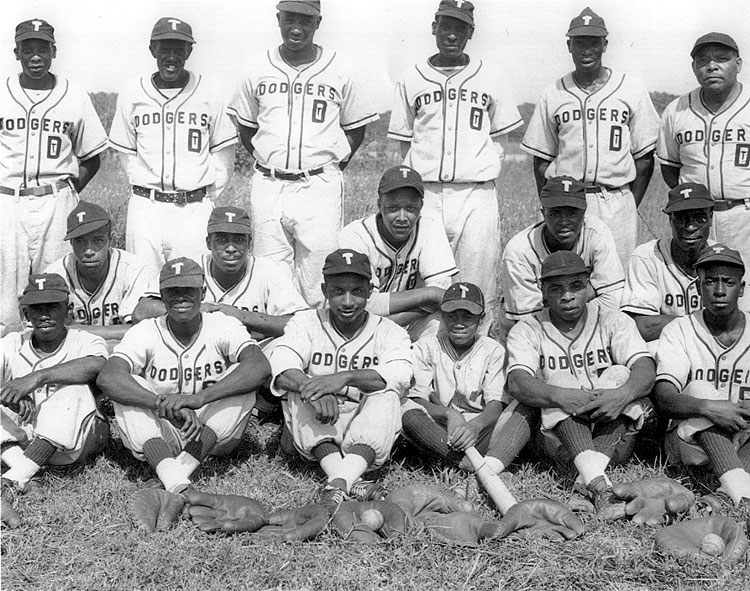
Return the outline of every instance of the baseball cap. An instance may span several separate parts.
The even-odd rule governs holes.
[[[585,192],[585,186],[579,181],[569,176],[561,176],[548,179],[541,191],[540,200],[543,207],[562,207],[567,206],[585,210],[587,206]]]
[[[440,307],[443,312],[450,312],[461,309],[476,315],[484,314],[485,306],[484,297],[480,288],[473,283],[465,282],[458,282],[451,285],[444,293]]]
[[[77,237],[82,236],[111,223],[111,217],[108,212],[98,205],[93,203],[81,200],[78,204],[67,217],[67,233],[63,239],[70,240]]]
[[[150,41],[173,39],[185,41],[191,43],[195,43],[190,25],[184,21],[173,17],[162,17],[157,21],[152,30]]]
[[[604,19],[598,15],[587,6],[580,14],[571,20],[566,36],[570,37],[579,36],[606,37],[608,34]]]
[[[251,234],[252,227],[248,213],[243,209],[231,206],[225,206],[213,209],[210,215],[207,226],[207,233],[222,232],[240,234]]]
[[[58,274],[48,274],[34,274],[30,276],[28,285],[26,286],[20,299],[20,304],[25,305],[29,305],[45,303],[65,302],[68,300],[69,290],[65,280]]]
[[[695,183],[682,183],[669,191],[668,196],[668,204],[664,207],[663,212],[668,214],[673,212],[694,209],[698,209],[713,208],[714,202],[707,189],[703,184]]]
[[[441,0],[437,11],[434,17],[445,16],[452,17],[462,21],[472,26],[475,24],[473,16],[474,6],[472,3],[466,0]]]
[[[731,265],[738,266],[745,270],[745,266],[739,252],[722,244],[714,244],[703,249],[700,253],[696,262],[696,268],[708,265],[712,263],[721,263]]]
[[[719,44],[730,48],[734,50],[739,54],[739,49],[737,44],[732,37],[726,34],[717,32],[710,32],[698,38],[695,43],[691,51],[690,56],[693,58],[701,46],[709,44]]]
[[[358,252],[351,249],[338,249],[327,256],[325,260],[322,272],[324,276],[344,274],[349,273],[359,275],[368,279],[372,277],[369,258],[364,254]]]
[[[200,265],[191,259],[185,257],[181,257],[166,262],[161,270],[159,278],[159,286],[160,290],[172,287],[202,287],[204,280],[204,274]]]
[[[395,166],[385,171],[380,180],[378,187],[378,193],[382,195],[399,188],[408,187],[414,188],[421,196],[424,196],[424,188],[421,176],[417,171],[407,166]]]
[[[281,0],[276,7],[279,11],[289,12],[308,15],[319,16],[321,15],[321,5],[320,0]]]
[[[563,250],[557,251],[549,255],[542,263],[540,279],[542,281],[554,277],[574,275],[585,273],[587,275],[591,273],[591,269],[585,265],[580,256],[572,251]]]
[[[21,22],[17,25],[15,31],[15,42],[17,43],[27,39],[41,39],[55,44],[54,33],[54,28],[46,21],[42,19],[32,19]]]

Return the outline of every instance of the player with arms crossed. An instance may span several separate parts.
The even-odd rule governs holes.
[[[667,437],[666,446],[671,460],[687,465],[710,464],[721,484],[721,489],[738,505],[743,499],[750,500],[750,348],[750,315],[737,307],[745,285],[743,279],[745,267],[739,252],[719,243],[703,249],[696,264],[704,308],[669,323],[662,331],[658,344],[655,398],[660,412],[673,419],[672,428]]]
[[[281,0],[277,5],[282,44],[258,57],[250,69],[250,75],[242,82],[229,107],[230,114],[236,122],[242,143],[255,160],[250,200],[255,255],[286,263],[292,268],[301,293],[311,308],[321,304],[320,273],[326,255],[336,248],[337,237],[343,223],[343,170],[363,141],[367,124],[379,118],[368,103],[354,74],[357,70],[352,63],[338,53],[315,44],[313,40],[321,21],[320,0]]]
[[[626,266],[628,258],[635,248],[637,239],[637,209],[645,194],[654,166],[653,154],[656,143],[659,120],[648,93],[640,83],[628,75],[618,73],[603,65],[602,56],[607,47],[607,30],[603,19],[587,7],[570,22],[567,44],[575,69],[548,87],[542,92],[520,147],[533,155],[533,165],[538,191],[552,174],[573,176],[587,185],[588,213],[604,221],[612,233],[622,265]]]
[[[167,309],[166,315],[142,321],[127,332],[103,368],[97,384],[113,402],[116,420],[124,443],[138,460],[147,460],[168,492],[180,493],[190,486],[190,476],[208,455],[225,455],[237,447],[255,402],[254,390],[270,375],[268,363],[257,345],[239,321],[222,314],[201,314],[201,302],[204,292],[204,279],[201,267],[191,259],[179,258],[165,264],[160,275],[161,298]]]
[[[185,69],[195,42],[190,25],[180,19],[163,17],[153,27],[149,49],[157,64],[157,71],[150,76],[139,78],[125,87],[119,96],[110,134],[111,146],[118,151],[132,187],[126,222],[126,249],[142,259],[153,276],[157,276],[166,260],[185,256],[197,261],[205,251],[203,230],[213,207],[213,199],[221,195],[233,172],[236,132],[227,114],[218,89],[203,77]]]
[[[400,397],[408,387],[412,375],[409,337],[405,330],[388,319],[367,312],[366,305],[371,292],[371,265],[366,255],[349,249],[338,249],[326,257],[323,272],[324,281],[321,288],[330,308],[297,313],[287,324],[285,334],[270,355],[272,371],[272,391],[279,396],[286,395],[283,405],[285,425],[291,435],[296,450],[307,460],[319,462],[328,479],[322,489],[320,502],[334,506],[352,496],[359,500],[376,500],[384,494],[378,483],[360,480],[368,469],[380,467],[386,462],[401,428]]]
[[[20,75],[10,75],[0,89],[0,192],[3,204],[0,220],[0,336],[21,328],[21,317],[18,299],[27,283],[30,273],[39,273],[71,249],[64,241],[66,217],[78,202],[78,195],[98,171],[100,163],[99,154],[107,148],[107,137],[87,93],[67,80],[51,73],[50,68],[57,51],[53,27],[41,18],[20,22],[15,29],[15,55],[22,68]]]
[[[457,263],[461,280],[472,282],[479,286],[487,299],[487,309],[482,332],[489,330],[495,315],[497,257],[500,251],[499,218],[495,180],[500,172],[502,156],[501,137],[523,124],[521,117],[498,68],[484,59],[472,58],[463,51],[474,32],[474,5],[466,0],[441,0],[431,27],[439,53],[410,67],[397,85],[387,137],[400,141],[404,164],[417,170],[425,182],[424,218],[431,218],[443,224]]]
[[[389,168],[382,176],[378,188],[378,213],[353,222],[343,229],[339,236],[339,246],[367,254],[373,268],[373,275],[377,283],[367,306],[368,311],[390,318],[408,329],[412,341],[437,331],[439,320],[435,311],[440,304],[444,292],[458,272],[443,226],[431,219],[421,217],[424,191],[421,177],[415,170],[405,166]]]

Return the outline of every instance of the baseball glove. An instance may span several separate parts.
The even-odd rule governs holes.
[[[555,541],[570,540],[582,534],[585,529],[583,522],[568,507],[556,501],[545,499],[534,499],[513,504],[500,521],[500,527],[494,535],[500,538],[513,534],[534,539],[547,539]]]
[[[470,512],[472,508],[470,503],[451,494],[436,486],[417,484],[413,484],[395,489],[387,496],[386,500],[399,506],[410,520],[416,519],[424,513],[440,513],[445,514],[457,512]]]
[[[627,502],[625,509],[625,514],[632,517],[634,523],[652,526],[658,526],[664,521],[688,510],[695,502],[695,495],[686,488],[675,481],[665,477],[647,478],[624,484],[617,484],[613,486],[613,493],[615,497]]]
[[[718,557],[725,559],[730,562],[735,562],[742,558],[748,547],[748,542],[740,525],[728,518],[721,516],[713,516],[689,520],[674,524],[659,530],[655,537],[656,546],[658,550],[682,556],[708,558],[709,554],[701,551],[701,545],[705,537],[709,534],[714,534],[720,537],[725,546],[724,551]]]
[[[185,504],[185,499],[180,495],[168,492],[162,489],[148,489],[137,492],[131,501],[131,513],[137,525],[148,532],[166,530],[179,519]]]
[[[312,540],[327,527],[329,516],[327,508],[318,504],[309,504],[298,508],[280,511],[270,515],[268,519],[268,525],[259,530],[258,533],[273,538],[281,538],[284,542],[303,541]]]
[[[253,499],[238,495],[222,495],[200,492],[191,490],[186,493],[186,497],[189,504],[188,513],[193,523],[201,530],[207,532],[233,533],[246,532],[255,532],[268,523],[267,513],[262,504]]]
[[[372,543],[379,542],[383,538],[388,539],[405,532],[407,515],[399,506],[391,502],[385,501],[376,501],[364,502],[348,501],[330,508],[333,527],[345,538],[363,543]],[[376,527],[369,526],[363,518],[366,511],[378,511],[382,519],[382,524]]]

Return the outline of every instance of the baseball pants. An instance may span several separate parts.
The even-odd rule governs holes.
[[[628,184],[616,189],[608,189],[600,186],[597,192],[586,192],[587,208],[586,215],[592,215],[605,223],[613,236],[618,254],[624,269],[628,269],[629,259],[637,244],[637,210],[632,192]]]
[[[750,267],[750,222],[750,205],[735,207],[726,211],[715,211],[713,215],[712,234],[715,240],[739,251],[746,266]],[[743,296],[739,299],[738,306],[745,311],[750,312],[750,283],[746,278],[746,285]]]

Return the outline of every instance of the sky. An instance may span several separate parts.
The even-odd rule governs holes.
[[[729,33],[739,43],[741,54],[750,47],[750,22],[747,0],[474,0],[476,29],[466,53],[500,63],[517,102],[534,102],[542,89],[572,68],[564,37],[571,18],[588,5],[605,19],[609,33],[609,44],[603,63],[639,77],[649,90],[681,94],[695,86],[688,55],[697,36],[712,30]],[[229,93],[242,77],[248,58],[280,43],[274,0],[2,0],[4,29],[0,31],[0,71],[8,74],[20,71],[13,54],[15,23],[32,18],[45,18],[55,27],[58,52],[52,71],[73,79],[91,92],[116,92],[127,80],[155,71],[154,62],[148,51],[150,30],[158,17],[177,17],[191,24],[197,42],[187,67],[221,81]],[[430,27],[439,0],[322,0],[323,19],[315,41],[346,54],[362,67],[358,69],[379,111],[389,110],[394,82],[407,64],[424,59],[436,51]],[[749,82],[748,67],[740,75],[740,81]]]

